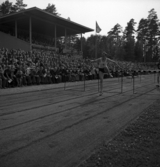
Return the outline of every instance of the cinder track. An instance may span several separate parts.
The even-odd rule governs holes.
[[[5,104],[0,105],[0,136],[2,136],[0,139],[0,167],[11,166],[15,167],[24,166],[39,166],[70,167],[77,165],[87,155],[92,152],[95,147],[106,139],[110,139],[121,128],[139,115],[143,109],[147,107],[159,97],[159,91],[156,90],[152,78],[148,76],[143,76],[141,83],[137,78],[135,85],[137,94],[132,94],[132,82],[124,78],[124,86],[122,95],[120,89],[121,83],[115,80],[116,79],[105,80],[106,86],[104,88],[104,94],[101,98],[97,96],[97,81],[93,81],[93,83],[86,83],[86,91],[84,92],[82,83],[76,85],[70,89],[71,87],[65,91],[61,87],[56,89],[49,89],[41,91],[25,92],[27,93],[20,94],[1,96],[0,100],[7,99],[11,97],[16,99],[5,101]],[[51,143],[56,140],[58,144],[48,144],[46,148],[46,143]],[[25,163],[28,158],[31,160],[30,164]],[[48,100],[54,100],[48,104]],[[64,160],[59,160],[61,156]],[[35,98],[40,95],[39,99]],[[36,107],[34,103],[38,103]],[[80,143],[81,140],[85,142]],[[19,157],[18,161],[15,160]],[[31,99],[27,99],[29,96]],[[40,104],[43,102],[44,100],[44,104]]]
[[[66,111],[75,109],[81,106],[81,105],[81,104],[74,107],[69,108],[56,112],[54,112],[54,113],[42,116],[35,119],[31,119],[28,121],[17,124],[3,128],[0,128],[0,130],[4,130],[15,127],[21,125],[31,122],[35,121],[39,119],[41,119],[54,115],[66,112]],[[48,106],[53,105],[59,103],[68,101],[82,98],[87,96],[91,96],[95,94],[96,94],[98,93],[94,93],[90,94],[87,95],[83,96],[82,96],[75,98],[65,100],[61,101],[59,101],[55,103],[48,104],[36,107],[23,110],[18,111],[5,114],[0,115],[1,116],[14,114],[18,112],[24,112],[28,110],[33,110],[39,108]],[[116,95],[112,95],[105,97],[103,97],[100,99],[93,100],[84,104],[83,105],[83,106],[86,105],[96,102],[99,102],[105,99],[107,99],[111,97],[117,96],[117,93]],[[123,93],[129,92],[133,90],[126,90],[128,91],[124,91]],[[115,89],[110,89],[110,91],[117,89],[120,89],[118,88],[113,88]],[[144,87],[149,85],[143,85],[143,87]],[[148,91],[144,93],[148,93],[151,91]],[[136,88],[138,89],[142,88],[140,87]],[[136,98],[141,96],[142,95],[135,97]],[[106,92],[108,91],[103,91]],[[129,100],[131,100],[130,98]],[[117,107],[116,105],[115,107]]]
[[[7,101],[5,105],[4,102],[0,104],[0,109],[3,109],[3,107],[10,106],[12,106],[16,104],[23,104],[29,102],[37,101],[45,99],[46,100],[51,99],[56,96],[54,95],[56,94],[51,94],[51,90],[55,93],[59,92],[58,93],[59,98],[60,96],[63,97],[64,95],[68,95],[68,91],[73,90],[73,89],[66,89],[65,91],[63,90],[62,89],[62,87],[58,88],[48,89],[44,90],[42,90],[42,92],[36,91],[30,92],[26,92],[22,95],[26,98],[31,96],[32,95],[32,100],[28,99],[30,100],[23,99],[23,97],[17,97],[8,102]],[[103,92],[105,92],[115,90],[120,90],[120,82],[118,83],[112,83],[114,81],[107,81],[105,79],[104,84],[108,83],[107,84],[107,88],[108,90]],[[70,98],[68,98],[64,100],[59,101],[52,103],[44,105],[42,105],[35,107],[36,108],[51,105],[58,103],[59,103],[71,100],[78,98],[81,98],[86,96],[90,96],[98,93],[97,92],[97,91],[96,92],[83,95],[79,95],[75,97],[68,99]],[[91,90],[92,89],[94,90],[94,89],[97,90],[97,84],[98,83],[93,82],[95,83],[91,83],[86,87],[90,88],[92,88],[84,92],[91,92]],[[77,91],[77,87],[81,87],[83,91],[83,85],[81,84],[77,85],[74,85],[74,89],[76,92]],[[0,116],[6,115],[9,114],[13,114],[11,113],[3,113],[5,114],[0,114]],[[45,91],[45,96],[39,98],[37,97],[43,95],[44,91]],[[13,113],[25,111],[28,109],[14,112]],[[23,93],[17,93],[19,94],[13,94],[12,95],[16,96]],[[109,82],[111,82],[113,86],[108,85]],[[33,96],[33,92],[39,93]],[[9,94],[7,95],[10,100],[11,97],[9,96],[12,94]],[[59,91],[55,91],[55,89],[61,89],[61,90]],[[130,84],[130,82],[125,82],[126,85],[126,83]],[[114,88],[118,85],[119,85],[119,87]],[[49,96],[46,96],[46,92],[47,94]],[[68,87],[71,88],[71,87],[72,86]],[[62,95],[59,94],[62,93]],[[35,109],[34,108],[30,108],[33,109]],[[9,99],[4,99],[7,100]],[[145,86],[144,84],[143,86]],[[49,94],[48,92],[49,90]],[[17,101],[18,99],[18,103]],[[110,89],[111,88],[113,89]]]

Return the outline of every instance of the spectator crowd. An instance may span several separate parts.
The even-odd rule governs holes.
[[[37,50],[35,49],[30,52],[26,52],[22,50],[18,49],[14,49],[0,48],[0,88],[5,88],[18,87],[30,85],[51,84],[63,82],[69,82],[87,80],[92,80],[98,78],[98,72],[95,68],[97,64],[93,65],[89,59],[84,59],[78,56],[64,55],[58,54],[52,51]],[[122,67],[125,75],[128,75],[131,71],[138,70],[148,70],[148,69],[152,70],[156,68],[154,63],[149,63],[151,64],[141,63],[123,62],[117,61],[120,67]],[[118,73],[116,72],[121,70],[113,63],[109,63],[108,65],[111,72],[114,77],[117,77]],[[106,77],[110,77],[107,74]]]

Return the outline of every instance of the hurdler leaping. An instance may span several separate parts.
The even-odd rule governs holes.
[[[99,58],[94,60],[91,60],[91,62],[97,62],[99,71],[100,85],[100,95],[99,93],[100,97],[103,93],[103,82],[104,74],[107,73],[108,73],[110,77],[113,77],[110,72],[108,67],[108,63],[109,61],[116,64],[117,66],[121,68],[117,63],[117,62],[107,57],[108,54],[105,52],[103,52],[102,55],[103,56]]]

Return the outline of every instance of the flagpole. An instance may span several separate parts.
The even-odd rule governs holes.
[[[95,59],[97,59],[97,21],[96,23],[95,27],[96,25],[95,32],[95,39],[96,37],[95,41],[96,39],[95,44]],[[98,93],[99,91],[99,74],[97,75],[98,77],[97,79],[98,83]]]
[[[98,44],[97,37],[97,32],[98,34],[101,30],[101,29],[98,24],[96,20],[96,24],[95,37],[96,38],[95,41],[96,39],[95,44],[96,42],[95,47],[95,58],[97,58],[97,42]]]
[[[96,37],[95,46],[95,59],[97,59],[97,34],[95,29],[95,39]]]

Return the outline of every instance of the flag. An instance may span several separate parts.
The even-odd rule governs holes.
[[[98,33],[102,30],[101,29],[96,21],[96,33]]]

